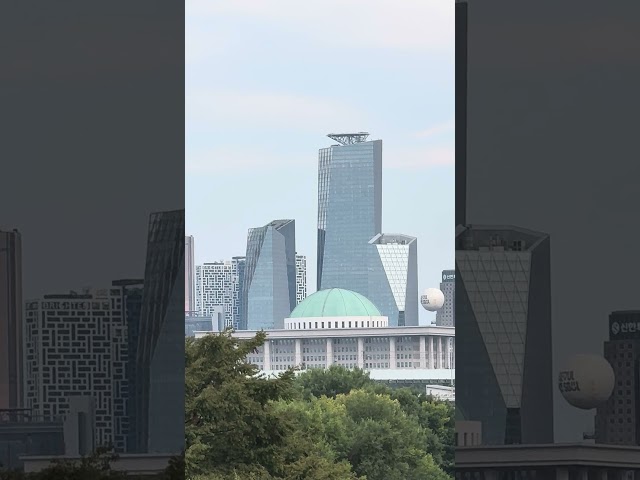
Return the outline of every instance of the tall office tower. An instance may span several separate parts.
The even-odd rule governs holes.
[[[595,433],[596,443],[624,445],[640,445],[640,426],[638,420],[640,416],[640,311],[617,311],[611,313],[609,319],[609,340],[604,343],[604,356],[611,365],[614,371],[616,381],[613,392],[606,403],[597,408],[595,424]]]
[[[185,274],[184,253],[184,210],[154,213],[150,217],[139,334],[136,363],[140,391],[136,403],[136,431],[139,451],[154,453],[179,453],[184,447],[184,363],[185,358],[184,341],[184,296],[183,279]]]
[[[254,330],[280,328],[284,328],[284,320],[296,306],[296,267],[295,244],[295,220],[276,220],[262,227],[250,229],[248,233],[247,248],[242,297],[243,302],[242,309],[243,316],[240,329]]]
[[[120,303],[124,317],[124,322],[127,334],[127,360],[125,366],[126,389],[124,393],[126,398],[126,410],[123,418],[117,416],[115,420],[117,426],[126,438],[124,449],[127,453],[138,453],[137,434],[136,430],[138,423],[137,419],[136,402],[141,394],[140,376],[137,370],[137,354],[144,283],[143,279],[124,279],[112,281],[112,295],[120,296]]]
[[[456,34],[455,51],[455,96],[456,100],[455,111],[455,192],[456,196],[455,215],[455,225],[466,225],[466,197],[467,191],[466,180],[467,158],[467,39],[467,12],[468,6],[466,0],[456,0],[455,9],[455,30]]]
[[[26,334],[26,407],[46,417],[61,417],[68,413],[70,406],[70,398],[77,396],[90,396],[96,400],[95,419],[95,444],[102,447],[111,444],[120,452],[125,451],[127,436],[125,417],[127,393],[126,366],[128,359],[127,328],[124,318],[122,300],[117,290],[87,290],[82,292],[58,295],[46,295],[42,298],[26,302],[25,314]]]
[[[376,248],[377,255],[371,268],[369,280],[369,291],[371,299],[384,316],[388,317],[389,326],[419,326],[418,311],[418,303],[417,238],[399,234],[378,234],[368,242]]]
[[[306,298],[307,293],[306,272],[306,256],[302,255],[296,255],[296,305]]]
[[[370,299],[377,306],[377,299],[369,293],[369,272],[376,260],[376,250],[368,241],[381,232],[382,202],[382,140],[367,141],[368,133],[356,134],[331,134],[327,136],[341,144],[319,149],[318,205],[317,289],[341,288],[357,292]]]
[[[444,270],[442,273],[442,280],[440,284],[440,290],[443,292],[445,301],[443,306],[436,314],[436,326],[455,326],[455,270]]]
[[[553,443],[553,376],[552,371],[550,273],[550,240],[548,235],[509,226],[472,226],[458,228],[456,236],[456,292],[457,300],[456,317],[457,343],[456,406],[467,420],[482,422],[483,444]]]
[[[196,307],[195,306],[195,270],[194,247],[194,236],[186,236],[185,239],[185,312],[194,312]]]
[[[242,301],[244,277],[246,262],[245,257],[233,257],[232,261],[220,261],[196,266],[196,311],[199,316],[210,317],[217,315],[218,307],[223,307],[225,315],[225,327],[238,328],[241,321]]]
[[[17,230],[9,231],[0,230],[0,409],[19,408],[23,406],[24,367],[23,362],[23,319],[22,282],[22,256],[21,235]]]

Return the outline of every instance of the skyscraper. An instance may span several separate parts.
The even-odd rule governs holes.
[[[444,270],[442,273],[442,280],[440,284],[440,290],[443,292],[445,301],[443,306],[436,314],[436,325],[441,326],[455,326],[455,270]]]
[[[195,271],[194,248],[194,236],[186,236],[185,239],[185,312],[195,312]]]
[[[150,218],[142,304],[136,367],[141,387],[140,394],[136,400],[137,407],[136,420],[140,423],[135,427],[139,443],[138,450],[159,453],[177,453],[182,450],[184,441],[184,363],[185,359],[184,342],[184,290],[182,282],[185,274],[184,253],[184,210],[153,213]]]
[[[219,261],[196,266],[195,282],[196,292],[195,308],[198,315],[204,317],[216,317],[219,307],[223,307],[225,318],[225,327],[238,328],[241,318],[244,272],[246,263],[245,258],[238,256],[229,261]]]
[[[22,252],[21,235],[17,230],[9,231],[0,230],[0,409],[19,408],[23,407],[23,386],[24,382],[23,349],[23,325],[22,310],[23,306],[22,293]]]
[[[508,226],[475,226],[459,227],[456,236],[456,288],[457,304],[456,315],[457,343],[456,408],[464,419],[482,422],[483,444],[553,443],[553,391],[551,331],[550,264],[550,242],[549,235]]]
[[[390,326],[419,326],[418,308],[417,238],[400,234],[378,234],[368,242],[376,248],[369,279],[369,293],[372,300],[384,316],[388,317]]]
[[[375,262],[376,248],[368,242],[382,231],[382,140],[366,141],[369,133],[355,133],[351,134],[331,134],[327,136],[341,144],[319,150],[318,201],[317,289],[342,288],[360,293],[377,305],[377,299],[369,293],[369,272]]]
[[[307,293],[306,272],[307,271],[306,264],[306,256],[302,255],[296,255],[296,305],[305,299]]]
[[[284,320],[296,306],[296,269],[295,246],[295,220],[276,220],[262,227],[250,229],[248,233],[246,261],[244,273],[242,301],[242,310],[243,318],[241,329],[257,330],[264,329],[283,328]]]
[[[611,313],[609,319],[609,340],[604,343],[604,356],[613,368],[616,382],[612,393],[607,402],[597,408],[597,413],[595,423],[596,429],[595,434],[597,443],[624,445],[640,445],[640,425],[638,421],[640,417],[640,311],[617,311]]]
[[[81,395],[93,397],[96,402],[95,420],[96,446],[105,446],[111,444],[120,452],[125,451],[127,442],[127,390],[126,366],[129,359],[128,355],[127,328],[123,312],[122,297],[118,289],[99,289],[77,293],[45,295],[42,299],[31,300],[26,303],[26,393],[27,407],[46,417],[61,417],[69,412],[70,398]]]

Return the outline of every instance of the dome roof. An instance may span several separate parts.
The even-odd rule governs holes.
[[[382,316],[379,310],[365,297],[353,291],[337,288],[331,288],[318,291],[305,299],[294,309],[289,318],[337,317],[354,316],[366,317],[375,316]]]

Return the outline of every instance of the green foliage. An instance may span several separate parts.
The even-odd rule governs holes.
[[[273,378],[261,377],[257,367],[246,363],[245,358],[265,341],[265,333],[259,333],[253,340],[240,342],[225,332],[196,340],[187,340],[186,383],[186,478],[194,480],[443,480],[451,478],[453,462],[453,429],[454,413],[451,404],[437,401],[421,392],[408,389],[391,389],[370,379],[366,372],[338,367],[308,370],[296,378],[292,370]]]

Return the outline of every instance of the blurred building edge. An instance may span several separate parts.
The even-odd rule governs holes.
[[[135,453],[179,453],[184,447],[184,339],[183,335],[184,305],[184,290],[183,281],[185,273],[184,244],[184,210],[153,213],[150,217],[145,272],[136,363],[139,385],[135,403],[136,443]]]
[[[490,480],[513,479],[558,480],[640,480],[640,446],[617,446],[581,443],[575,444],[545,444],[486,446],[471,445],[466,447],[458,445],[455,458],[456,468],[456,480],[472,480],[479,479]]]
[[[22,245],[21,234],[16,230],[5,230],[0,227],[0,409],[15,409],[24,407],[24,393],[23,316],[22,285]]]

